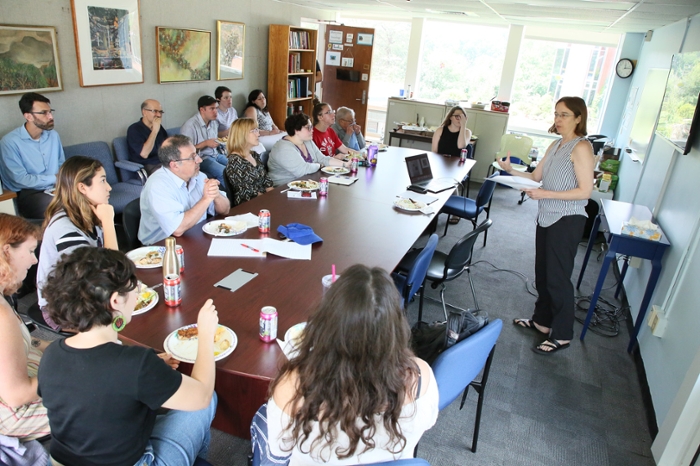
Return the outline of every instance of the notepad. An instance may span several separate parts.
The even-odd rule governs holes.
[[[311,245],[301,245],[294,242],[282,241],[270,238],[256,239],[241,239],[213,238],[207,255],[218,257],[265,257],[268,253],[281,257],[290,259],[307,260],[311,260]]]
[[[328,178],[329,183],[344,185],[350,185],[357,181],[358,177],[344,176],[333,176]]]

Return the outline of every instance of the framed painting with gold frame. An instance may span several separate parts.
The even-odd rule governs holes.
[[[227,80],[242,79],[244,75],[245,35],[245,23],[232,22],[217,20],[217,80]]]
[[[62,90],[61,73],[57,48],[56,32],[55,28],[48,26],[20,26],[0,25],[0,48],[3,52],[0,62],[0,95],[5,95],[32,92],[46,92]]]

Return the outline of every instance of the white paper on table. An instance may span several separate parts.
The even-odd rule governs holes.
[[[225,220],[232,221],[241,221],[246,222],[248,228],[258,227],[259,223],[257,215],[250,213],[246,213],[248,214],[243,214],[239,215],[226,217]]]
[[[292,259],[307,260],[311,260],[311,245],[302,245],[292,242],[275,240],[271,238],[255,239],[237,239],[213,238],[207,256],[230,257],[265,257],[267,253],[286,258]]]
[[[298,353],[298,349],[294,347],[292,343],[288,341],[283,341],[279,339],[275,339],[280,347],[287,358],[289,360],[295,357]]]
[[[507,176],[499,175],[494,177],[490,178],[492,181],[517,189],[536,189],[541,187],[541,183],[534,181],[530,179],[517,176]]]
[[[438,200],[438,198],[433,196],[417,193],[413,191],[408,191],[408,190],[403,193],[397,196],[398,197],[424,203],[424,204],[428,205]]]
[[[329,184],[330,183],[344,185],[350,185],[354,183],[359,178],[348,176],[337,175],[335,176],[328,177]]]
[[[303,196],[303,192],[301,191],[293,191],[291,190],[287,192],[287,197],[291,199],[300,199],[313,200],[317,199],[317,194],[316,192],[312,192],[311,191],[310,196]]]
[[[262,250],[266,251],[267,253],[290,259],[309,260],[311,259],[311,245],[301,245],[292,241],[281,241],[270,238],[265,238],[261,240],[262,242]]]
[[[265,253],[262,247],[262,240],[246,239],[247,240],[238,239],[213,238],[207,256],[230,257],[265,257]],[[243,243],[250,247],[250,248],[243,246]],[[259,250],[257,252],[253,249]]]

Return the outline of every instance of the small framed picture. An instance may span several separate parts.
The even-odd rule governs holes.
[[[140,83],[144,82],[141,49],[141,40],[139,6],[138,0],[71,0],[80,82],[81,87],[108,85]]]
[[[241,23],[224,21],[217,21],[217,80],[225,80],[242,79],[244,75],[245,32],[245,24]]]
[[[6,26],[0,25],[0,50],[4,50],[3,57],[2,79],[0,79],[0,95],[5,95],[32,92],[46,92],[62,90],[61,74],[57,49],[56,33],[55,28],[44,26]],[[30,48],[24,44],[32,44]]]

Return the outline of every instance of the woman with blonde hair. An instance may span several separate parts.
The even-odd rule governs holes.
[[[464,110],[461,106],[455,106],[449,111],[440,127],[435,132],[432,138],[432,151],[441,154],[459,157],[462,149],[464,149],[470,141],[472,133],[466,126],[468,119]]]
[[[283,365],[279,374],[270,387],[271,396],[267,404],[267,423],[269,452],[276,457],[291,455],[289,465],[307,464],[348,465],[375,463],[413,457],[414,449],[423,433],[435,423],[438,413],[438,389],[432,370],[426,362],[414,356],[410,348],[411,332],[400,302],[400,297],[390,276],[385,270],[355,264],[343,272],[325,295],[318,309],[311,316],[301,336],[297,355]]]
[[[67,159],[58,172],[54,196],[45,213],[44,230],[37,276],[38,303],[47,324],[56,330],[60,330],[59,326],[51,320],[47,308],[47,303],[42,293],[42,289],[50,272],[61,257],[82,246],[102,247],[117,250],[118,246],[114,222],[114,208],[108,203],[111,189],[106,177],[106,172],[99,161],[83,156],[75,156]]]
[[[37,262],[35,251],[39,234],[38,228],[23,218],[0,213],[0,293],[0,362],[0,435],[30,440],[47,435],[49,431],[47,412],[37,394],[37,373],[40,360],[48,342],[32,338],[27,328],[11,303],[5,297],[13,294],[18,290],[27,274],[28,269]]]
[[[268,176],[259,154],[251,149],[259,145],[259,130],[255,120],[248,118],[240,118],[233,122],[228,133],[227,150],[229,160],[225,172],[231,191],[230,195],[234,198],[230,199],[232,206],[238,205],[273,189],[273,182]]]

